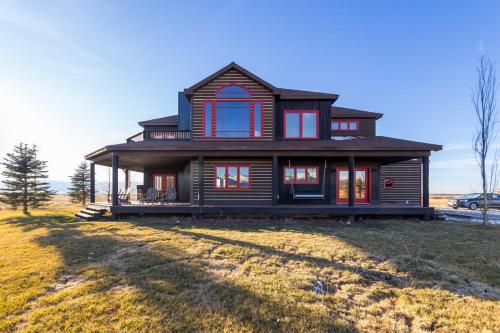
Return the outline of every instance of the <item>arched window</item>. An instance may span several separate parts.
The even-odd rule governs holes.
[[[203,125],[203,129],[204,137],[209,138],[262,138],[262,109],[263,105],[261,100],[251,98],[251,93],[248,88],[241,85],[224,85],[215,93],[215,99],[205,100],[203,106],[203,114],[204,118]]]
[[[239,85],[227,85],[225,86],[224,86],[218,90],[215,96],[217,98],[250,98],[251,96],[250,92],[249,91],[246,87]]]

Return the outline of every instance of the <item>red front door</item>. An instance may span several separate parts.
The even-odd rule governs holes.
[[[176,175],[174,174],[154,174],[153,177],[153,184],[155,189],[160,192],[165,192],[167,189],[176,187]]]
[[[355,202],[362,203],[369,203],[370,176],[369,171],[371,169],[364,167],[355,167]],[[348,202],[349,180],[348,168],[342,167],[337,169],[337,203],[344,203]]]

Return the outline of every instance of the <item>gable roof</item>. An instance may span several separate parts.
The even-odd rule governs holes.
[[[178,115],[171,115],[173,116],[169,116],[158,118],[153,119],[139,122],[138,124],[143,127],[146,126],[177,126],[178,124]]]
[[[280,88],[276,87],[247,70],[234,62],[231,63],[190,87],[185,89],[184,93],[188,96],[192,95],[196,90],[219,76],[232,69],[234,69],[249,77],[267,88],[275,95],[282,99],[305,99],[328,100],[334,101],[338,98],[337,94],[326,93]]]
[[[334,118],[371,118],[380,119],[383,115],[382,113],[378,113],[365,111],[361,110],[348,108],[331,106],[331,117]]]

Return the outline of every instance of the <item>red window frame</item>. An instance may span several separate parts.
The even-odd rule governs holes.
[[[301,185],[303,184],[308,185],[319,184],[319,166],[284,166],[283,169],[283,183],[286,184],[296,184]],[[298,182],[297,179],[297,169],[305,169],[305,174],[306,178],[305,182]],[[315,169],[316,171],[316,181],[309,181],[308,178],[308,169]],[[293,179],[292,181],[287,181],[286,178],[286,170],[288,169],[292,169],[294,170]]]
[[[359,130],[359,120],[354,120],[348,119],[350,120],[332,120],[331,123],[331,127],[330,127],[332,132],[354,132]],[[350,123],[356,123],[356,129],[351,129]],[[341,125],[342,123],[347,124],[347,129],[341,129]],[[333,124],[336,123],[338,124],[338,129],[333,129]]]
[[[365,171],[366,175],[366,187],[365,191],[366,193],[365,198],[361,198],[359,199],[355,198],[355,202],[358,203],[369,203],[371,199],[371,190],[370,192],[371,184],[371,179],[370,168],[368,167],[355,167],[355,174],[357,170],[358,171]],[[340,188],[340,183],[339,179],[340,175],[340,171],[348,171],[348,167],[337,167],[336,170],[336,199],[338,203],[346,203],[348,202],[348,198],[340,198],[339,194]]]
[[[245,139],[263,139],[264,107],[264,103],[262,99],[250,98],[214,98],[212,99],[206,99],[202,101],[202,137],[205,139],[220,139],[224,140]],[[250,136],[236,137],[221,137],[216,135],[216,102],[250,102],[250,108],[249,131]],[[255,135],[255,102],[259,102],[261,106],[260,109],[261,116],[260,127],[260,136]],[[211,103],[210,136],[206,136],[206,109],[208,103]],[[214,96],[216,96],[219,92],[221,90],[228,86],[238,86],[246,90],[251,97],[251,92],[246,86],[239,84],[225,84],[218,88]]]
[[[295,139],[306,140],[310,139],[314,140],[315,139],[319,139],[319,110],[284,110],[284,127],[283,131],[284,135],[284,139]],[[316,116],[316,136],[314,137],[303,137],[303,114],[305,114],[306,113],[314,113]],[[287,114],[291,114],[292,113],[297,113],[300,115],[299,118],[299,136],[295,137],[289,136],[287,134],[287,123],[286,119]]]
[[[396,179],[394,178],[383,178],[383,189],[392,190],[396,188]],[[386,185],[386,181],[392,181],[392,185],[393,184],[391,187],[387,187]]]
[[[215,164],[214,167],[214,190],[247,190],[251,189],[251,166],[243,164]],[[229,187],[228,178],[228,167],[237,167],[237,187]],[[240,167],[248,167],[248,186],[241,187],[240,183]],[[225,181],[225,187],[217,187],[217,168],[225,168],[225,173],[224,177]]]

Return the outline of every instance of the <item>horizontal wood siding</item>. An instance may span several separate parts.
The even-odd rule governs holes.
[[[381,166],[380,171],[380,202],[385,203],[410,204],[419,205],[421,202],[421,190],[422,186],[421,179],[421,162],[419,159],[410,161]],[[395,185],[393,189],[384,189],[384,178],[391,178],[395,180]]]
[[[331,113],[331,101],[327,100],[281,100],[277,102],[276,107],[275,134],[276,140],[286,140],[284,137],[284,110],[319,110],[319,139],[326,140],[330,140],[330,121],[329,121]]]
[[[205,205],[257,205],[272,205],[272,160],[268,159],[250,160],[251,159],[239,160],[215,160],[205,159],[204,164],[204,177],[203,181],[204,201]],[[224,165],[250,165],[250,189],[215,189],[215,174],[214,167],[219,164]],[[198,184],[199,180],[198,161],[193,160],[191,164],[192,176],[192,199],[194,204],[198,204]]]
[[[376,123],[375,119],[353,118],[331,118],[331,121],[340,121],[353,120],[357,120],[359,123],[359,129],[356,131],[331,131],[332,136],[375,136],[376,134]],[[330,121],[330,127],[331,123]]]
[[[274,114],[274,96],[270,90],[252,79],[233,69],[220,76],[196,90],[192,97],[192,140],[208,140],[203,138],[203,101],[207,99],[211,99],[215,98],[215,93],[221,86],[229,84],[240,84],[246,86],[252,94],[252,98],[261,99],[263,103],[263,133],[262,138],[258,139],[254,138],[244,139],[232,139],[235,140],[273,140]],[[231,140],[229,139],[217,139],[220,140]],[[216,139],[207,139],[210,140],[218,140]]]

